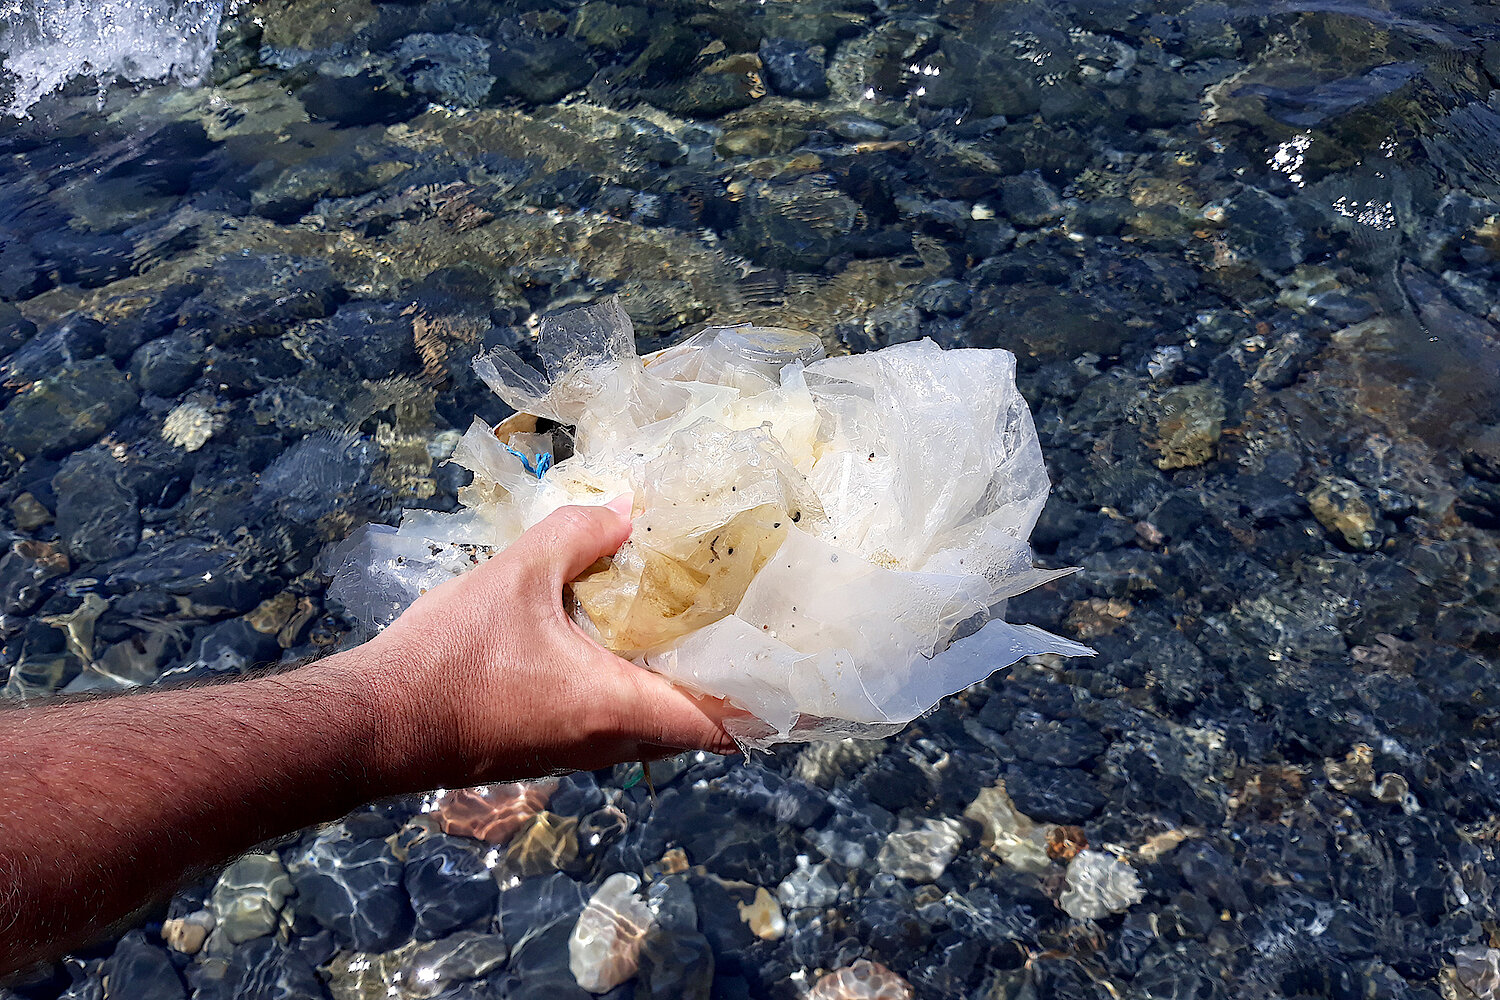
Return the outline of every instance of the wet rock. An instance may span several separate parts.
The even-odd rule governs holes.
[[[705,936],[695,930],[684,930],[668,933],[657,930],[648,934],[640,954],[639,972],[634,995],[641,1000],[710,1000],[713,994],[715,963],[713,950]]]
[[[578,820],[572,817],[561,817],[542,811],[523,829],[512,838],[505,853],[504,862],[506,871],[522,877],[532,877],[572,868],[578,857],[579,847],[577,834]]]
[[[508,955],[508,948],[502,936],[472,931],[461,931],[444,938],[417,946],[399,967],[403,995],[421,999],[436,996],[458,984],[481,978],[504,963]]]
[[[789,184],[760,184],[747,196],[741,212],[741,224],[733,239],[746,254],[763,263],[802,270],[811,270],[822,266],[839,250],[856,225],[860,212],[859,206],[849,198],[810,178],[801,178]]]
[[[1135,870],[1127,864],[1101,852],[1087,850],[1078,854],[1068,865],[1066,886],[1058,899],[1059,907],[1076,919],[1099,919],[1114,913],[1121,913],[1145,897]]]
[[[481,852],[470,844],[456,838],[435,835],[414,845],[408,853],[404,870],[404,884],[415,914],[416,936],[424,940],[437,938],[470,924],[493,913],[499,896],[498,886]]]
[[[981,844],[994,852],[1007,864],[1021,871],[1040,873],[1051,870],[1050,855],[1047,849],[1047,831],[1017,809],[1007,793],[1005,781],[1001,781],[992,787],[983,789],[965,811],[964,816],[979,823],[982,828]]]
[[[1204,382],[1176,388],[1163,395],[1158,404],[1155,416],[1157,437],[1151,444],[1160,453],[1155,465],[1164,470],[1173,470],[1201,465],[1213,458],[1225,415],[1223,398],[1212,384]]]
[[[579,916],[568,942],[569,966],[579,986],[594,993],[605,993],[634,976],[638,969],[641,948],[654,920],[651,910],[636,893],[641,881],[636,876],[617,872],[605,880]]]
[[[249,338],[274,336],[300,320],[328,315],[346,295],[327,262],[280,254],[228,254],[215,259],[211,265],[195,275],[200,291],[183,303],[178,315],[186,333],[200,332],[221,348]]]
[[[1456,980],[1456,985],[1472,998],[1490,998],[1500,995],[1500,949],[1490,948],[1480,945],[1467,945],[1453,950],[1453,968],[1451,980]]]
[[[315,74],[295,95],[313,118],[342,126],[365,126],[397,123],[408,119],[424,106],[426,100],[409,92],[399,79],[372,69],[346,76]]]
[[[511,953],[507,968],[520,982],[545,984],[565,996],[583,992],[577,985],[570,968],[570,936],[587,901],[587,889],[560,872],[550,876],[526,880],[502,893],[499,906],[499,924]],[[549,994],[539,988],[533,995],[541,1000]]]
[[[402,865],[389,844],[379,839],[354,839],[342,825],[332,825],[317,835],[305,852],[295,856],[290,865],[291,878],[298,894],[297,909],[333,932],[342,946],[358,951],[384,951],[394,947],[409,936],[415,924],[410,902],[402,883]]]
[[[819,45],[808,45],[787,38],[767,38],[760,44],[759,55],[772,90],[785,96],[804,98],[821,98],[829,95],[829,87],[825,72],[825,49]]]
[[[186,955],[196,955],[202,947],[209,933],[214,929],[216,922],[212,910],[200,910],[182,917],[172,918],[164,921],[161,934],[164,941],[170,949]]]
[[[109,981],[108,997],[120,1000],[176,1000],[188,996],[184,985],[166,950],[147,943],[141,931],[131,931],[121,938],[107,962],[105,974]]]
[[[1272,272],[1286,272],[1304,260],[1304,236],[1284,201],[1261,190],[1248,187],[1230,201],[1225,211],[1226,231],[1232,245],[1262,268]]]
[[[202,345],[187,334],[176,334],[145,343],[131,357],[131,370],[143,391],[162,397],[175,397],[191,385],[201,372],[205,360]]]
[[[1377,529],[1375,512],[1363,489],[1350,480],[1335,476],[1323,479],[1308,496],[1308,505],[1319,522],[1328,530],[1336,534],[1346,546],[1357,551],[1371,551],[1379,545],[1381,536]]]
[[[765,940],[778,940],[784,935],[786,927],[785,920],[775,898],[762,887],[758,887],[752,902],[738,904],[741,918],[758,938]]]
[[[724,59],[683,80],[649,91],[645,95],[652,104],[670,113],[696,118],[710,118],[751,105],[765,94],[759,58],[752,54],[742,54]]]
[[[1055,189],[1034,171],[1017,176],[1004,178],[1000,183],[1000,202],[1008,219],[1017,226],[1035,228],[1060,219],[1063,212],[1063,205]]]
[[[351,300],[343,305],[331,316],[300,324],[289,333],[298,346],[298,350],[326,368],[335,369],[344,363],[351,363],[360,378],[374,380],[389,378],[400,372],[409,372],[421,365],[414,343],[412,314],[395,304]]]
[[[52,544],[31,540],[21,540],[12,543],[10,549],[0,560],[0,614],[11,615],[28,614],[33,611],[46,595],[45,582],[68,572],[70,560]]]
[[[141,528],[140,514],[136,496],[122,485],[120,464],[111,451],[99,446],[69,457],[53,479],[53,488],[58,497],[57,528],[73,558],[82,563],[104,562],[130,555],[139,543]]]
[[[1009,741],[1020,757],[1040,763],[1064,767],[1073,767],[1095,759],[1105,750],[1105,743],[1100,734],[1086,723],[1075,719],[1051,720],[1032,712],[1021,712],[1010,729]]]
[[[272,938],[260,937],[245,943],[231,954],[229,971],[223,983],[225,1000],[281,1000],[292,997],[320,998],[327,995],[310,959],[298,949],[285,946]],[[195,1000],[209,1000],[200,982],[194,993]]]
[[[864,959],[860,959],[847,966],[828,973],[818,980],[806,996],[804,1000],[912,1000],[914,994],[910,985],[898,975],[879,963]]]
[[[649,40],[652,18],[643,7],[622,5],[596,0],[579,8],[572,20],[571,35],[586,45],[612,52],[638,49]]]
[[[488,41],[477,36],[456,33],[438,34],[419,32],[402,39],[395,51],[402,73],[414,91],[440,101],[463,106],[477,106],[485,101],[496,82],[496,77],[489,73],[491,56]]]
[[[31,532],[53,521],[53,513],[29,491],[22,491],[9,504],[16,529],[23,532]]]
[[[107,359],[95,359],[63,367],[54,374],[40,380],[14,398],[0,413],[0,442],[25,456],[58,456],[90,443],[112,428],[137,405],[138,397],[123,374]]]
[[[490,62],[490,72],[495,77],[494,95],[501,97],[514,97],[532,103],[544,103],[554,101],[588,83],[596,71],[596,65],[584,47],[567,37],[540,37],[514,27],[505,27],[497,38]]]
[[[469,837],[492,844],[503,845],[545,808],[552,793],[557,787],[557,779],[541,779],[533,782],[499,783],[467,789],[445,791],[435,802],[433,812],[441,829],[450,835]]]
[[[1085,772],[1073,769],[1018,764],[1007,771],[1006,787],[1017,808],[1025,815],[1057,823],[1077,823],[1092,817],[1107,801]]]
[[[211,897],[212,914],[217,933],[233,945],[269,934],[275,929],[284,903],[294,890],[288,874],[275,854],[252,853],[244,856],[226,868],[215,884]]]
[[[877,858],[881,870],[910,881],[923,882],[935,882],[957,854],[962,838],[962,824],[953,819],[925,819],[917,826],[904,819],[898,829],[888,836]]]
[[[839,884],[826,863],[810,864],[806,856],[799,856],[797,869],[787,875],[777,887],[777,898],[784,907],[792,910],[825,907],[835,902],[839,894]]]

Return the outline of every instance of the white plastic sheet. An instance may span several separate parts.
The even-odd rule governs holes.
[[[476,359],[476,371],[511,407],[563,425],[550,433],[515,434],[502,444],[493,429],[476,420],[452,458],[475,473],[458,513],[410,512],[398,530],[376,525],[357,533],[336,552],[332,596],[373,627],[386,625],[423,590],[512,543],[524,530],[566,504],[601,504],[623,493],[633,493],[633,535],[619,553],[574,583],[575,614],[608,647],[696,692],[726,698],[759,720],[735,726],[746,745],[893,733],[946,697],[1028,654],[1091,655],[1087,646],[1001,619],[1007,599],[1070,571],[1034,569],[1027,539],[1050,489],[1031,415],[1014,382],[1015,358],[1002,350],[944,350],[927,340],[851,357],[824,358],[821,343],[810,335],[764,328],[714,328],[646,360],[637,356],[629,319],[613,300],[544,321],[537,347],[543,372],[504,348]],[[573,454],[538,476],[536,472],[568,434]]]

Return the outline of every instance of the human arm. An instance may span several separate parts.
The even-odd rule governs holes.
[[[232,682],[0,710],[0,975],[78,945],[199,873],[271,837],[335,818],[367,800],[393,794],[597,767],[697,748],[726,752],[734,747],[719,725],[720,706],[691,698],[659,677],[605,652],[569,620],[562,603],[563,585],[629,536],[629,517],[608,508],[566,508],[541,523],[502,555],[422,596],[395,624],[364,645],[293,670]]]

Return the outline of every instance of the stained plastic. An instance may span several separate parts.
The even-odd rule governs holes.
[[[476,359],[477,374],[511,406],[560,427],[505,436],[476,419],[452,458],[475,473],[457,513],[408,512],[399,530],[374,525],[353,535],[334,555],[333,597],[372,627],[382,627],[426,589],[505,547],[556,508],[633,494],[633,534],[617,555],[596,565],[572,586],[575,617],[609,648],[695,692],[726,698],[755,717],[732,729],[747,745],[890,734],[956,691],[1029,654],[1091,655],[1088,647],[1002,618],[1007,599],[1071,571],[1035,569],[1027,539],[1050,488],[1029,410],[1014,384],[1015,358],[1003,350],[945,350],[928,340],[850,357],[826,358],[816,336],[772,328],[716,327],[644,360],[636,354],[630,321],[614,300],[544,320],[536,347],[541,371],[505,347]],[[573,453],[538,476],[527,456],[554,455],[570,445]]]

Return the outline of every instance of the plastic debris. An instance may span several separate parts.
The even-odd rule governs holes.
[[[383,627],[424,590],[510,545],[522,532],[564,504],[603,504],[626,492],[633,495],[633,535],[624,547],[574,583],[575,618],[608,648],[696,692],[726,698],[755,717],[731,730],[746,745],[895,733],[942,698],[1029,654],[1091,655],[1083,645],[1001,618],[1007,599],[1071,571],[1034,568],[1027,539],[1050,488],[1029,410],[1014,384],[1015,358],[1002,350],[944,350],[928,339],[857,356],[828,358],[813,335],[769,328],[716,326],[647,359],[637,356],[629,318],[614,300],[544,320],[536,347],[542,372],[505,347],[476,359],[475,370],[511,407],[544,421],[507,421],[500,433],[476,419],[452,457],[475,473],[456,513],[408,511],[399,530],[375,525],[356,533],[335,554],[331,596],[372,627]],[[545,469],[530,456],[562,456]]]

